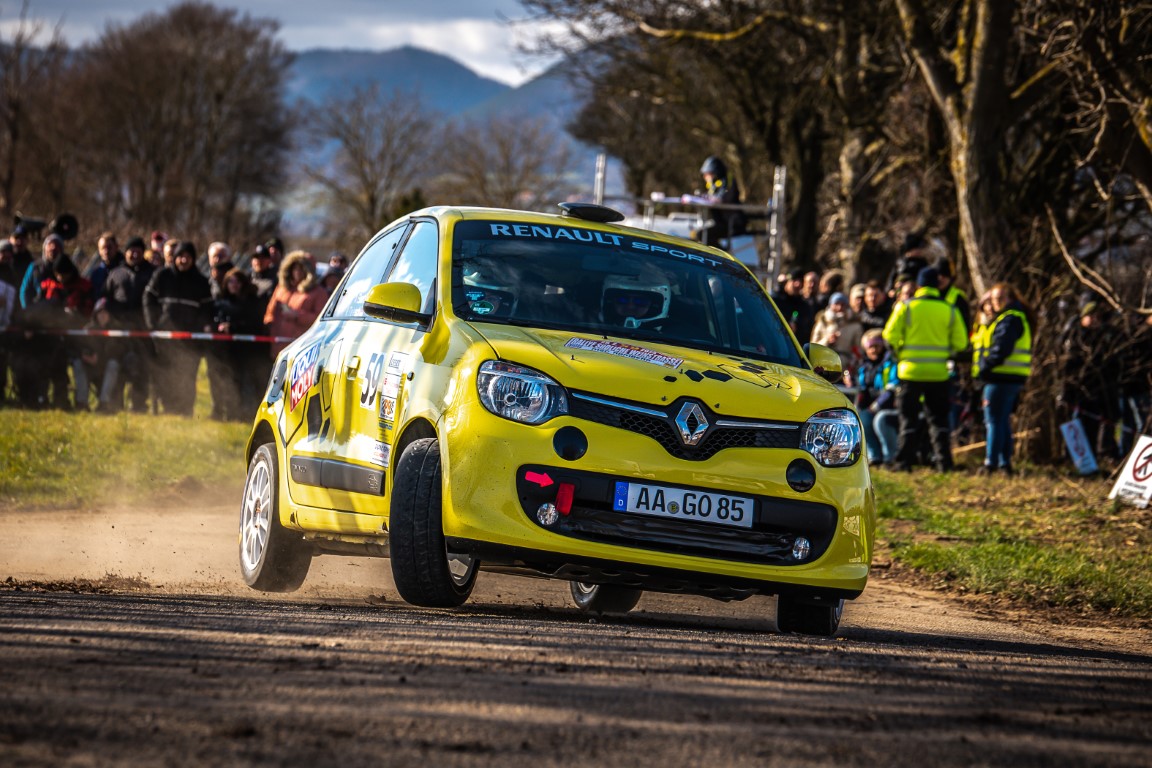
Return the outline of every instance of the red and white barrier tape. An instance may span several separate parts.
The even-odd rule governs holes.
[[[59,335],[85,337],[130,338],[153,338],[179,340],[226,341],[274,343],[294,341],[294,337],[263,335],[173,331],[149,331],[81,329],[25,329],[10,327],[6,331],[13,334],[27,332],[40,335]]]

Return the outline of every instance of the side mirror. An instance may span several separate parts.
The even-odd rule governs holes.
[[[803,348],[805,353],[808,357],[815,373],[831,383],[840,383],[843,373],[843,366],[840,356],[835,350],[823,345],[812,343],[806,343]]]
[[[431,322],[431,315],[421,312],[421,299],[419,290],[416,286],[406,283],[387,283],[377,285],[370,289],[363,306],[365,314],[375,318],[402,323],[415,323],[423,329]]]

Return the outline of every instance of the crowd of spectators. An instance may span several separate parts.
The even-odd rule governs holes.
[[[205,359],[214,420],[246,420],[253,417],[277,351],[284,346],[269,339],[298,337],[318,316],[347,266],[346,258],[337,252],[321,267],[325,280],[318,279],[315,259],[304,250],[286,254],[279,238],[260,245],[237,264],[228,244],[214,241],[201,255],[194,243],[154,231],[148,240],[133,236],[121,247],[115,233],[105,232],[97,239],[95,256],[85,262],[80,251],[70,257],[63,239],[53,232],[43,239],[38,257],[29,252],[30,231],[19,224],[0,245],[0,372],[4,401],[33,409],[159,412],[191,416],[200,362]],[[242,338],[211,340],[171,339],[145,335],[70,334],[62,332],[80,329],[91,331],[165,331],[225,334]]]
[[[1009,371],[1012,348],[989,361],[990,335],[1000,319],[1001,335],[1010,334],[1014,343],[1031,351],[1039,318],[1010,285],[998,284],[972,304],[955,283],[953,265],[937,243],[909,235],[888,281],[873,280],[847,286],[844,272],[834,269],[822,273],[797,269],[781,274],[772,296],[799,340],[828,346],[840,354],[844,369],[843,389],[854,399],[865,431],[867,458],[872,465],[906,468],[905,461],[897,459],[901,426],[897,394],[901,389],[896,353],[885,339],[884,331],[898,303],[913,300],[923,286],[917,284],[923,270],[931,268],[938,297],[955,307],[971,339],[968,348],[949,361],[949,430],[955,443],[985,443],[984,471],[1011,471],[1012,431],[1009,421],[1028,377],[1020,371]],[[1152,397],[1152,316],[1122,316],[1094,293],[1089,292],[1046,309],[1045,327],[1059,336],[1045,347],[1058,363],[1041,380],[1057,399],[1059,419],[1079,418],[1101,465],[1122,460],[1140,432],[1148,432]],[[932,446],[927,413],[921,412],[914,463],[952,469]],[[1030,361],[1021,364],[1030,373]]]

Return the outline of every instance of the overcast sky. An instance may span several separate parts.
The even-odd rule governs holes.
[[[313,48],[340,48],[384,50],[409,44],[451,56],[483,75],[515,86],[546,68],[546,62],[517,53],[516,44],[530,38],[530,29],[522,24],[509,24],[509,20],[522,20],[527,16],[517,0],[301,0],[213,0],[220,7],[235,8],[256,18],[272,18],[281,22],[280,38],[292,51]],[[69,45],[78,46],[99,36],[108,23],[127,24],[146,12],[162,12],[179,0],[30,0],[28,17],[44,22],[49,30],[62,22],[61,33]],[[20,12],[21,0],[0,0],[0,27],[7,38]]]

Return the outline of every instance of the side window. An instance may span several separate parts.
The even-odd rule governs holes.
[[[332,310],[331,317],[364,317],[363,302],[372,287],[384,281],[383,277],[398,245],[401,241],[406,230],[407,225],[402,225],[384,234],[366,248],[353,263],[344,282],[342,291]]]
[[[431,292],[436,278],[439,246],[439,233],[435,223],[427,221],[419,221],[415,226],[397,261],[387,277],[387,282],[392,283],[401,282],[413,284],[419,289],[421,298],[421,307],[428,312]]]

